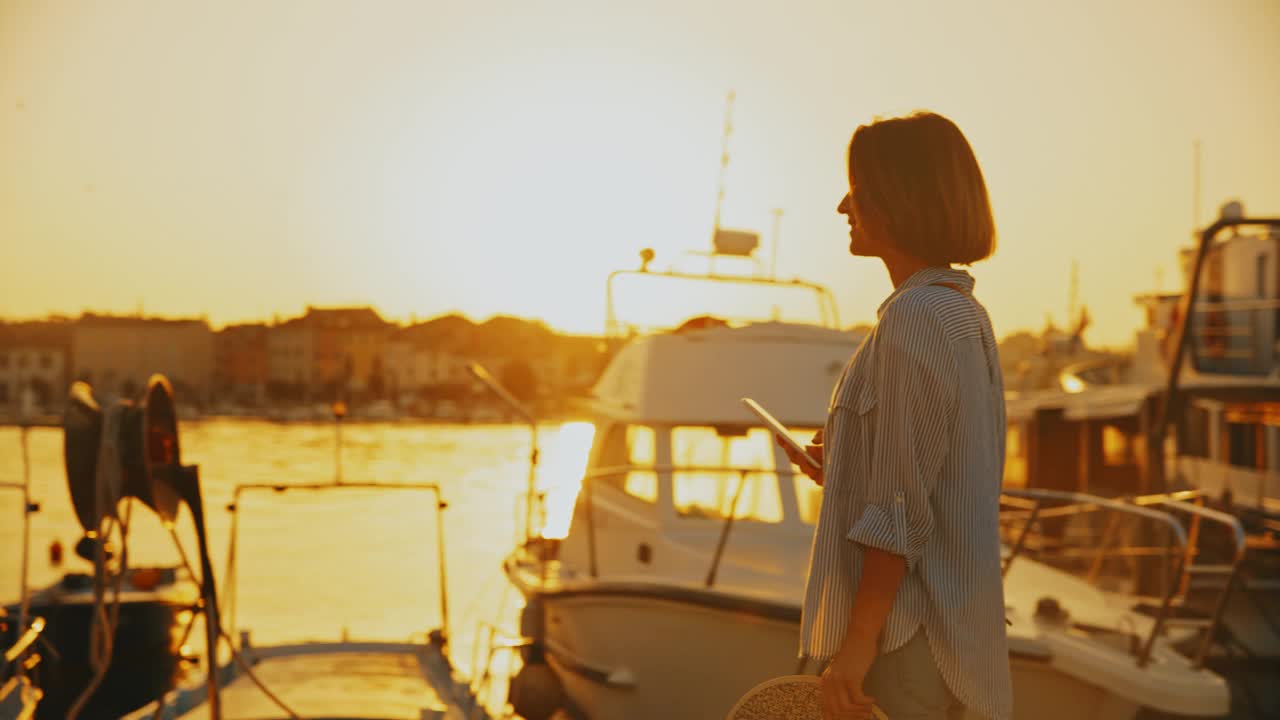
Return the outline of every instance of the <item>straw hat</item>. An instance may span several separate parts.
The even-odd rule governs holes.
[[[789,675],[771,679],[761,683],[745,693],[728,713],[725,720],[822,720],[821,680],[815,675]],[[872,709],[877,720],[887,720],[886,716],[877,708]]]

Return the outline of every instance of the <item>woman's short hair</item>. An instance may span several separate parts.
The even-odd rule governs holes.
[[[897,247],[913,256],[934,264],[969,264],[989,257],[995,250],[995,228],[984,178],[970,145],[958,127],[946,117],[930,112],[917,112],[909,116],[876,120],[855,130],[849,148],[848,167],[853,186],[853,200],[860,209],[872,211],[881,219]]]

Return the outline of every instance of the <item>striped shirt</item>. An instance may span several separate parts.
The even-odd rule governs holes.
[[[895,651],[923,627],[934,659],[949,689],[965,706],[992,720],[1008,719],[1012,706],[1005,624],[998,518],[1005,435],[1003,385],[993,332],[986,312],[971,295],[975,280],[965,271],[935,266],[917,272],[899,286],[879,308],[877,325],[848,362],[832,396],[825,432],[825,481],[823,501],[811,551],[801,630],[801,655],[825,661],[833,656],[843,641],[862,564],[863,545],[904,556],[908,567],[881,635],[880,653]]]

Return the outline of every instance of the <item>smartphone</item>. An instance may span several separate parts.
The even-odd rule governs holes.
[[[821,464],[810,455],[804,446],[793,438],[788,429],[758,403],[749,397],[745,397],[740,399],[746,408],[759,417],[768,428],[786,444],[801,455],[814,470],[822,470]]]

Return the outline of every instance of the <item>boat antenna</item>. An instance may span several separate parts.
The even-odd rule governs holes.
[[[1199,231],[1201,227],[1201,141],[1198,137],[1193,143],[1193,234]]]
[[[736,95],[735,91],[730,90],[727,96],[724,125],[722,139],[722,148],[720,169],[718,183],[713,232],[713,248],[715,233],[720,229],[722,207],[725,194],[725,183],[727,170],[729,163],[729,141],[732,130],[732,113]]]
[[[771,245],[772,249],[771,267],[770,271],[772,280],[777,280],[777,264],[778,248],[782,218],[785,211],[781,208],[774,208],[772,212],[774,220]]]
[[[532,408],[518,399],[480,363],[473,362],[468,365],[468,370],[472,376],[486,387],[505,404],[528,423],[531,435],[531,446],[529,463],[524,533],[524,542],[526,546],[534,537],[534,506],[537,499],[536,485],[538,464],[540,457],[538,435],[538,420]]]
[[[1069,292],[1067,312],[1066,327],[1070,328],[1077,319],[1076,315],[1077,313],[1079,289],[1079,267],[1078,260],[1073,258],[1071,266]]]

